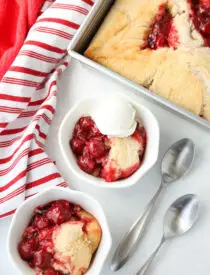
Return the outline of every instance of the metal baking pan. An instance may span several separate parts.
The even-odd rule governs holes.
[[[114,0],[97,0],[91,11],[73,39],[69,47],[68,51],[71,56],[85,64],[94,68],[97,70],[102,72],[131,88],[132,92],[139,96],[142,96],[154,101],[166,109],[174,112],[203,126],[210,129],[210,122],[192,113],[187,110],[160,96],[159,96],[145,88],[133,82],[103,66],[88,58],[83,55],[84,51],[86,50],[90,43],[110,9],[114,2]]]

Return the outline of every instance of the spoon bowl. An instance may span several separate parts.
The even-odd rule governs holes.
[[[197,196],[192,194],[188,194],[186,195],[181,197],[174,202],[169,208],[165,215],[164,220],[164,235],[165,239],[170,238],[181,235],[189,231],[194,224],[198,217],[199,209],[199,202]]]
[[[195,148],[193,143],[192,140],[188,139],[189,138],[184,138],[173,144],[169,149],[164,156],[162,160],[161,169],[162,178],[165,183],[171,183],[179,179],[185,175],[190,169],[192,165],[194,159],[195,153]]]
[[[165,244],[167,240],[177,237],[186,233],[192,228],[196,221],[198,217],[199,211],[199,201],[196,195],[191,194],[187,194],[179,198],[174,202],[171,205],[168,209],[165,215],[164,219],[163,234],[161,242],[152,254],[141,268],[136,275],[146,275],[154,259],[163,245]]]

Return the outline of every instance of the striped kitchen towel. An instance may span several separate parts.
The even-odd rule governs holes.
[[[69,63],[69,58],[67,54],[67,48],[73,36],[85,18],[94,3],[94,0],[47,0],[42,8],[36,22],[31,28],[26,39],[15,60],[0,82],[0,218],[11,215],[24,199],[42,190],[51,186],[67,186],[57,170],[53,161],[49,159],[44,150],[44,146],[49,128],[56,108],[56,104],[57,80],[60,74],[65,70]]]

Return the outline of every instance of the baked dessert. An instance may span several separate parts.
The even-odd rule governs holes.
[[[99,224],[96,219],[92,215],[81,208],[80,206],[72,204],[65,200],[57,200],[44,205],[38,206],[34,211],[33,216],[28,226],[23,233],[22,239],[18,246],[19,253],[22,259],[28,263],[31,268],[35,269],[37,275],[83,275],[88,269],[94,254],[98,247],[101,239],[102,232]]]
[[[153,92],[169,100],[210,121],[210,0],[116,0],[114,4],[96,35],[85,52],[86,56],[137,83],[144,86]]]
[[[78,165],[83,171],[96,177],[101,177],[107,182],[113,182],[130,176],[141,166],[146,146],[146,132],[143,126],[138,123],[136,123],[132,134],[126,137],[115,137],[106,135],[101,133],[93,120],[90,116],[80,117],[75,126],[72,137],[70,141],[70,146],[77,160]],[[124,129],[120,127],[119,129],[124,133]]]

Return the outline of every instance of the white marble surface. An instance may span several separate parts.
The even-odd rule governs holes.
[[[97,198],[102,205],[106,213],[113,237],[113,250],[109,257],[101,275],[109,275],[114,274],[109,270],[110,261],[117,244],[135,219],[141,214],[146,204],[151,197],[160,182],[160,176],[159,172],[160,160],[166,149],[175,141],[184,137],[188,137],[192,138],[196,145],[197,149],[196,159],[192,171],[184,179],[170,186],[168,189],[160,207],[157,212],[145,239],[144,243],[140,246],[134,256],[125,267],[116,273],[116,275],[134,275],[140,266],[157,245],[161,237],[163,215],[166,209],[174,199],[183,194],[188,193],[196,193],[202,202],[201,214],[198,222],[191,232],[185,236],[173,240],[171,244],[165,248],[153,266],[153,274],[160,275],[189,275],[210,275],[210,269],[209,259],[210,251],[210,182],[209,178],[210,170],[210,133],[196,125],[160,108],[160,107],[139,97],[135,98],[151,109],[159,120],[161,133],[160,154],[159,161],[151,171],[134,187],[124,190],[104,190],[99,188],[95,188],[75,178],[67,168],[62,157],[58,146],[57,135],[59,126],[62,119],[65,114],[76,101],[87,96],[101,93],[125,92],[129,92],[129,90],[100,73],[93,71],[72,60],[71,68],[64,73],[59,83],[57,111],[51,129],[47,145],[47,150],[52,158],[56,161],[59,169],[72,188],[78,189],[86,192]],[[0,275],[10,274],[11,275],[17,275],[18,273],[12,266],[7,257],[6,250],[6,240],[10,219],[0,221]]]

